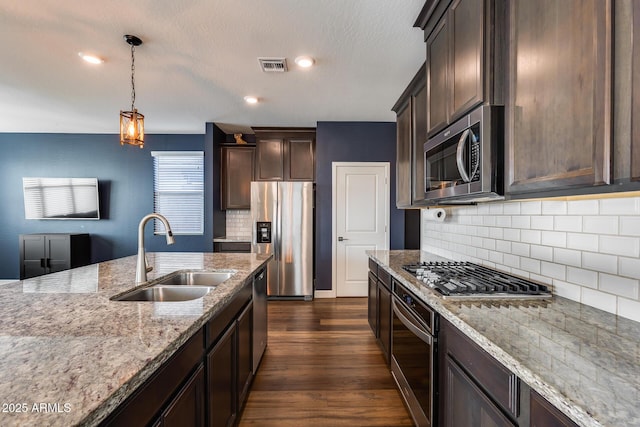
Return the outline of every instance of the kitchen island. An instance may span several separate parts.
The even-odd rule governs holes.
[[[409,273],[402,269],[403,265],[424,261],[448,261],[425,251],[372,251],[368,254],[379,266],[440,314],[442,318],[451,324],[535,391],[577,424],[583,426],[640,426],[640,324],[567,299],[555,296],[547,300],[530,300],[514,301],[477,299],[465,301],[445,300]]]
[[[224,308],[255,273],[269,261],[270,255],[218,253],[151,253],[146,255],[153,270],[148,274],[149,282],[178,270],[231,270],[236,274],[200,299],[178,302],[136,302],[114,301],[109,299],[135,288],[136,257],[132,256],[3,285],[0,289],[0,425],[47,425],[51,426],[96,425],[110,414],[212,318]]]

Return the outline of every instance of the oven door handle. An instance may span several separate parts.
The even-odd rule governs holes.
[[[393,306],[393,310],[395,314],[402,323],[406,327],[423,341],[430,345],[432,344],[432,336],[426,332],[425,332],[424,328],[418,325],[413,321],[411,319],[412,315],[408,313],[406,309],[396,302],[395,298],[392,302]]]
[[[470,130],[468,127],[462,134],[459,140],[457,145],[456,156],[456,161],[458,170],[463,181],[466,183],[470,182],[471,179],[468,174],[465,166],[463,160],[464,147],[465,147]]]

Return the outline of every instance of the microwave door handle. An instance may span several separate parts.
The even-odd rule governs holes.
[[[463,181],[467,183],[471,180],[466,170],[463,160],[463,154],[464,150],[467,140],[467,138],[470,132],[470,129],[466,129],[461,136],[458,142],[456,154],[456,161],[458,170]]]

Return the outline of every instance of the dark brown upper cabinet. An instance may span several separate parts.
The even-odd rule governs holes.
[[[254,147],[229,146],[222,148],[221,177],[221,207],[223,210],[230,209],[250,209],[251,199],[251,181],[253,180],[254,166]]]
[[[422,160],[423,146],[427,138],[426,131],[427,109],[425,75],[425,65],[423,65],[398,100],[392,109],[397,113],[396,194],[396,207],[401,208],[410,208],[420,206],[424,201],[424,164]]]
[[[527,0],[509,1],[507,14],[509,38],[508,63],[509,82],[506,109],[506,191],[512,195],[589,187],[610,183],[611,177],[612,112],[612,0],[587,0],[576,2],[550,2],[541,7],[538,3]]]
[[[502,65],[504,8],[501,1],[487,0],[454,0],[437,2],[427,1],[416,23],[425,31],[426,51],[426,86],[427,108],[426,113],[427,131],[430,136],[439,131],[483,102],[501,104],[503,100],[503,74]]]
[[[256,158],[254,180],[259,181],[315,181],[315,128],[253,128],[256,135]]]

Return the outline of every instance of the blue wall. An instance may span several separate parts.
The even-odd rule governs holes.
[[[404,211],[395,208],[395,187],[396,131],[396,122],[318,122],[316,137],[316,235],[315,248],[316,270],[316,290],[330,290],[332,286],[332,223],[332,162],[375,162],[379,161],[390,162],[390,249],[404,249]]]
[[[92,238],[92,261],[96,262],[131,255],[137,253],[137,226],[142,216],[153,211],[153,170],[151,150],[205,150],[205,232],[203,236],[176,236],[176,244],[167,247],[163,236],[153,236],[152,223],[146,226],[146,246],[148,251],[212,251],[213,230],[210,219],[212,215],[211,190],[212,163],[206,159],[211,157],[212,144],[205,142],[204,135],[147,135],[144,150],[131,146],[119,146],[118,135],[92,134],[0,134],[0,234],[0,279],[19,278],[19,255],[18,235],[30,233],[90,233]],[[21,178],[25,176],[56,177],[97,177],[99,182],[101,221],[80,220],[25,220]]]

